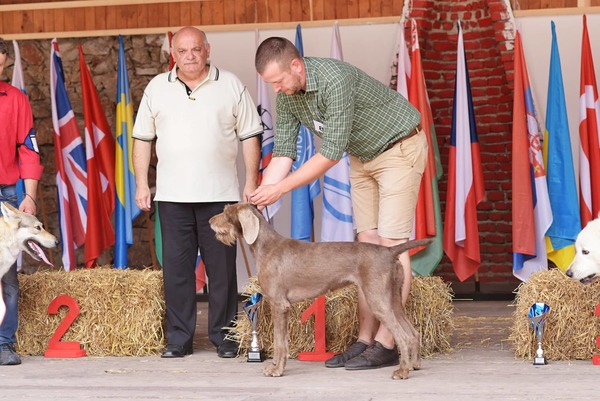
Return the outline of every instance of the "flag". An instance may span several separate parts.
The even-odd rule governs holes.
[[[19,89],[26,95],[26,92],[22,67],[19,47],[17,41],[13,40],[14,55],[13,74],[11,85]],[[16,184],[17,194],[17,198],[19,202],[24,199],[26,191],[25,190],[24,181],[21,179],[19,179]],[[17,269],[19,272],[22,268],[22,252],[19,252],[17,260]]]
[[[416,22],[413,18],[411,25],[411,56],[410,80],[408,90],[408,96],[411,103],[421,113],[421,124],[428,140],[428,158],[419,191],[415,213],[414,227],[412,239],[432,238],[433,242],[424,248],[418,248],[411,252],[411,265],[414,272],[422,276],[431,275],[438,265],[443,255],[442,237],[443,231],[438,185],[438,181],[442,175],[442,168],[433,119],[422,66],[420,49]]]
[[[355,238],[353,221],[349,167],[349,157],[345,152],[339,162],[329,169],[325,174],[323,180],[323,196],[321,236],[321,242],[336,241],[354,241]],[[333,27],[330,57],[338,60],[343,61],[343,57],[338,23],[336,22]]]
[[[131,101],[127,69],[122,36],[119,34],[119,41],[118,72],[116,118],[115,186],[117,195],[115,221],[116,231],[114,261],[116,268],[126,268],[128,263],[127,246],[133,245],[133,234],[132,223],[141,211],[137,206],[134,200],[136,190],[132,159],[132,147],[133,107]]]
[[[167,53],[167,55],[169,62],[169,70],[170,70],[175,66],[175,62],[172,56],[171,52],[172,38],[173,34],[170,31],[165,34],[165,36],[161,49],[161,51]]]
[[[398,36],[397,40],[398,44],[397,73],[397,84],[396,86],[397,92],[401,94],[408,100],[408,88],[411,76],[411,62],[409,52],[406,43],[404,31],[404,23],[402,20],[399,24]]]
[[[586,16],[583,15],[583,30],[580,85],[580,119],[579,128],[580,140],[579,175],[580,191],[579,195],[581,222],[582,228],[586,226],[588,222],[600,215],[600,132],[599,128],[600,114],[599,98],[591,49],[588,33]]]
[[[311,241],[314,216],[314,211],[313,200],[320,194],[320,181],[318,179],[307,185],[299,188],[292,191],[291,234],[291,238],[307,241]],[[292,171],[296,171],[299,168],[311,157],[315,154],[314,141],[312,132],[302,125],[300,128],[297,143],[297,157],[292,166]],[[301,25],[298,24],[296,30],[296,39],[295,44],[299,51],[301,56],[303,56],[303,47],[302,40]]]
[[[261,137],[261,157],[259,169],[259,186],[262,180],[262,177],[272,158],[274,144],[275,124],[274,126],[271,110],[268,86],[259,74],[257,74],[257,110],[262,122],[263,129],[263,133]],[[264,208],[263,213],[268,221],[275,215],[282,205],[282,200],[280,199],[274,203]],[[255,39],[257,48],[261,42],[258,30],[256,30]]]
[[[552,213],[549,199],[545,165],[543,160],[540,134],[521,39],[520,32],[517,31],[514,44],[514,87],[512,148],[512,225],[513,247],[513,275],[525,282],[532,274],[538,271],[547,270],[547,255],[545,239],[545,234],[552,223]]]
[[[443,247],[445,252],[452,262],[456,274],[460,281],[464,281],[478,270],[481,261],[479,243],[479,236],[476,206],[485,198],[479,146],[476,129],[466,57],[464,49],[462,29],[458,22],[458,39],[457,62],[449,159],[449,171],[446,206]]]
[[[93,267],[104,250],[114,245],[115,237],[111,221],[111,216],[114,211],[115,205],[115,142],[90,73],[84,58],[82,47],[79,44],[80,69],[84,116],[87,161],[88,183],[88,215],[86,231],[85,254],[85,268]]]
[[[51,43],[50,83],[52,118],[54,133],[54,142],[58,199],[59,224],[60,230],[63,266],[66,271],[76,268],[77,263],[74,250],[85,243],[87,220],[87,182],[86,155],[82,139],[80,135],[66,89],[63,68],[57,40],[53,39]]]
[[[551,25],[552,33],[552,43],[546,114],[546,126],[545,139],[543,145],[543,157],[547,172],[548,190],[553,218],[553,222],[546,234],[546,241],[548,257],[554,264],[562,270],[566,270],[573,259],[575,254],[574,243],[577,235],[581,230],[581,225],[570,138],[559,52],[554,21]]]

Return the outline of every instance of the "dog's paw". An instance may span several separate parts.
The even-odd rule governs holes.
[[[409,374],[409,370],[406,368],[400,368],[393,372],[392,378],[395,380],[403,379],[401,380],[403,380],[408,378]]]
[[[279,368],[276,364],[271,364],[264,368],[263,373],[265,376],[270,377],[281,377],[283,374],[283,368]]]

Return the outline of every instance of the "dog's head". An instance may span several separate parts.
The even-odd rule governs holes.
[[[600,219],[595,219],[587,224],[585,228],[578,234],[575,245],[576,254],[573,261],[566,272],[567,276],[579,281],[584,284],[588,284],[600,276]]]
[[[48,264],[52,265],[41,248],[41,246],[48,248],[53,248],[59,243],[56,237],[45,230],[41,222],[33,215],[20,211],[9,204],[2,202],[0,205],[4,221],[12,229],[13,237],[17,244],[20,250],[24,251],[37,261],[43,261]]]
[[[255,206],[248,203],[238,203],[240,204],[227,205],[222,213],[216,215],[209,220],[211,228],[215,233],[218,240],[227,245],[233,245],[238,238],[243,238],[248,244],[252,244],[257,240],[260,225],[259,214]]]

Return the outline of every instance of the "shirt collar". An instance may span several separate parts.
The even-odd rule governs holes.
[[[209,64],[209,70],[207,80],[216,81],[218,80],[219,76],[219,69],[211,64]],[[168,82],[173,83],[177,82],[177,67],[176,65],[169,71],[168,78]]]

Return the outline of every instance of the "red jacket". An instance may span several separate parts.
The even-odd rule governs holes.
[[[43,170],[33,128],[33,117],[31,107],[27,98],[20,90],[0,80],[0,184],[7,185],[15,184],[19,178],[40,180]]]

